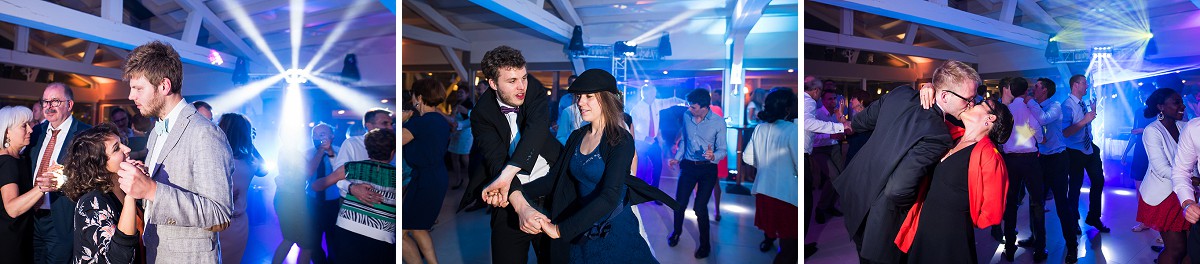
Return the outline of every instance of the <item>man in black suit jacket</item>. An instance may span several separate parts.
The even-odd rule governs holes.
[[[547,263],[549,238],[543,234],[533,235],[520,231],[518,215],[507,203],[507,196],[512,185],[526,184],[545,176],[559,155],[562,147],[550,133],[550,118],[547,90],[541,83],[527,74],[523,57],[519,51],[506,46],[501,46],[485,54],[481,63],[484,76],[491,88],[482,94],[471,114],[472,135],[475,139],[472,152],[482,157],[481,168],[471,169],[471,180],[460,206],[464,206],[481,198],[488,203],[501,208],[492,213],[492,263],[527,263],[529,246],[532,242],[540,263]]]
[[[835,188],[842,197],[847,231],[858,247],[861,263],[899,263],[903,261],[904,255],[894,243],[897,234],[903,220],[916,199],[920,184],[952,146],[952,140],[945,122],[948,116],[953,119],[972,105],[980,79],[976,71],[961,62],[949,61],[935,71],[933,79],[935,106],[931,109],[922,109],[920,93],[908,86],[897,87],[852,119],[852,130],[858,133],[875,131],[841,176],[833,180]]]
[[[63,164],[66,156],[67,148],[76,134],[92,127],[82,121],[74,119],[71,115],[74,102],[71,88],[62,83],[50,83],[44,91],[41,101],[46,121],[32,127],[30,143],[22,155],[23,160],[29,162],[31,170],[34,174],[23,176],[32,183],[35,176],[48,171],[53,164]],[[34,257],[36,263],[70,263],[73,253],[73,215],[76,204],[59,192],[50,192],[35,207]],[[53,146],[47,148],[52,142]]]

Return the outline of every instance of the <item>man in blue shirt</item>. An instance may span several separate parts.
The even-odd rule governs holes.
[[[1068,167],[1070,160],[1064,141],[1062,120],[1063,116],[1060,102],[1050,99],[1056,92],[1055,82],[1046,78],[1039,78],[1035,84],[1033,91],[1034,99],[1041,107],[1042,112],[1035,111],[1034,116],[1037,121],[1042,124],[1044,140],[1038,144],[1039,154],[1039,160],[1047,186],[1052,192],[1055,197],[1054,201],[1063,236],[1067,242],[1066,248],[1077,248],[1077,241],[1075,237],[1079,229],[1078,222],[1077,202],[1073,202],[1068,196],[1069,192]],[[1069,249],[1066,253],[1066,262],[1074,263],[1077,257],[1077,251]],[[1032,241],[1017,241],[1018,246],[1030,246]],[[1078,188],[1074,189],[1078,192]]]
[[[1089,83],[1084,75],[1073,75],[1070,80],[1071,94],[1062,104],[1063,114],[1062,122],[1064,139],[1070,157],[1069,174],[1069,195],[1074,205],[1078,206],[1080,190],[1085,172],[1091,183],[1089,209],[1085,223],[1094,227],[1102,233],[1107,233],[1110,229],[1103,224],[1100,219],[1104,182],[1102,163],[1098,148],[1092,141],[1092,134],[1091,123],[1096,117],[1094,104],[1087,105],[1080,99],[1086,94]]]
[[[700,235],[699,246],[694,256],[698,259],[706,258],[711,251],[709,217],[707,205],[717,182],[717,165],[720,160],[725,159],[726,147],[726,125],[723,119],[714,114],[709,108],[711,101],[708,91],[701,89],[695,89],[687,95],[688,108],[682,120],[683,124],[679,150],[669,162],[671,166],[679,165],[681,171],[676,192],[676,199],[680,204],[674,212],[673,231],[668,241],[672,247],[678,244],[685,211],[694,187],[698,187],[693,209],[697,217],[697,223]]]

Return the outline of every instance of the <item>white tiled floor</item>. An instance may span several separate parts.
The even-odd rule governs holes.
[[[764,234],[753,225],[754,213],[754,202],[752,196],[724,193],[722,199],[722,222],[710,221],[714,226],[712,235],[713,251],[708,258],[699,260],[692,257],[698,243],[696,223],[694,217],[687,217],[684,225],[686,231],[677,247],[668,247],[666,240],[671,231],[672,212],[669,207],[647,203],[639,205],[647,234],[658,260],[663,263],[770,263],[777,253],[774,251],[765,253],[758,251],[758,246]],[[443,263],[490,263],[490,216],[481,211],[457,213],[454,211],[459,202],[463,189],[448,192],[432,236],[439,261]],[[677,180],[663,177],[662,188],[673,196]],[[713,211],[713,203],[709,202],[710,212]],[[531,261],[535,258],[530,251]],[[728,182],[722,182],[722,186]]]
[[[1112,230],[1108,234],[1100,233],[1080,221],[1085,234],[1080,240],[1079,263],[1112,263],[1116,264],[1135,263],[1152,263],[1157,257],[1157,252],[1151,250],[1150,245],[1162,245],[1154,242],[1158,236],[1156,231],[1131,232],[1131,227],[1135,225],[1137,198],[1133,189],[1114,188],[1106,188],[1103,198],[1103,221]],[[805,260],[805,263],[856,263],[855,245],[849,240],[842,218],[834,218],[825,224],[815,224],[806,238],[817,241],[819,250],[811,257]],[[1062,263],[1065,245],[1053,201],[1047,201],[1046,228],[1048,236],[1047,244],[1050,259],[1045,263]],[[975,234],[981,263],[1004,263],[999,256],[1003,246],[991,238],[988,229],[977,229]],[[1022,206],[1018,214],[1018,238],[1029,237],[1028,206]],[[1016,263],[1033,263],[1031,252],[1022,249],[1017,252]],[[1085,192],[1081,194],[1080,210],[1082,215],[1086,215],[1089,194],[1085,185]]]

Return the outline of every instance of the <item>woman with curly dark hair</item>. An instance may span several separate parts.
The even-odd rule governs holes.
[[[136,258],[136,250],[139,240],[135,225],[136,215],[135,199],[131,196],[126,196],[117,183],[120,164],[127,159],[130,149],[122,143],[124,139],[115,125],[107,123],[86,130],[77,135],[68,148],[66,161],[63,171],[67,179],[62,188],[64,195],[76,202],[74,221],[73,263],[133,263]]]

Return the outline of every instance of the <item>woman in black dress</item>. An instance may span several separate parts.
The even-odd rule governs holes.
[[[33,261],[31,240],[32,236],[32,223],[28,218],[27,212],[44,196],[43,188],[34,188],[28,179],[19,177],[23,175],[30,175],[29,167],[27,162],[19,162],[20,150],[28,145],[32,129],[28,123],[32,118],[31,110],[22,106],[10,106],[0,109],[0,124],[4,127],[3,140],[3,149],[0,149],[0,195],[3,199],[0,207],[4,212],[0,218],[0,256],[17,263],[29,263]],[[53,187],[49,187],[46,191],[54,191]]]
[[[1007,178],[1007,171],[996,147],[1006,142],[1010,134],[1013,121],[1011,114],[1005,105],[990,100],[975,105],[957,116],[966,125],[964,134],[936,167],[931,178],[927,178],[916,203],[909,212],[895,243],[908,254],[908,263],[978,263],[975,245],[974,229],[999,224],[1003,216]]]
[[[448,187],[448,172],[443,157],[448,148],[452,128],[445,116],[434,107],[441,104],[446,98],[445,88],[432,78],[417,81],[412,85],[413,103],[416,108],[416,114],[403,124],[402,141],[405,152],[418,154],[405,156],[405,162],[412,167],[411,182],[403,190],[402,217],[402,255],[406,263],[421,263],[422,259],[427,263],[434,264],[438,263],[429,232],[438,216]]]

